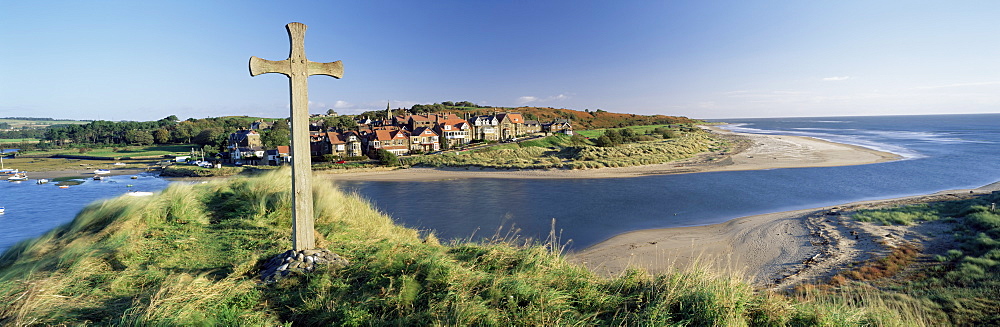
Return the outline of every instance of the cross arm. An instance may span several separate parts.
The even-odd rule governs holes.
[[[290,69],[289,60],[275,61],[262,59],[255,56],[251,56],[249,63],[250,72],[251,76],[255,76],[267,73],[279,73],[290,77]]]
[[[308,75],[325,75],[333,77],[338,79],[342,78],[343,72],[343,66],[341,61],[338,61],[326,63],[321,63],[309,61],[308,64]]]

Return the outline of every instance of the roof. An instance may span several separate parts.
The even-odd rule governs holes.
[[[519,113],[502,113],[497,115],[497,119],[502,121],[505,117],[511,121],[513,123],[524,123],[524,119],[522,115]]]
[[[419,128],[418,128],[414,131],[413,136],[438,136],[438,134],[434,132],[431,128],[425,127],[421,127]]]

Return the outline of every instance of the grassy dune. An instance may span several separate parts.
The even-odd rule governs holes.
[[[253,177],[239,177],[202,184],[175,184],[153,197],[122,197],[88,205],[72,222],[35,239],[20,243],[0,256],[0,325],[96,324],[101,325],[218,325],[231,326],[320,325],[422,325],[533,326],[578,325],[790,326],[917,325],[902,310],[865,297],[790,297],[756,290],[736,277],[701,270],[679,271],[654,277],[636,269],[612,279],[599,278],[582,267],[567,263],[559,253],[559,242],[528,243],[502,238],[486,243],[447,242],[443,246],[433,235],[401,227],[357,195],[340,192],[330,185],[320,184],[314,186],[317,244],[343,256],[352,263],[341,269],[322,268],[308,275],[293,275],[273,284],[258,284],[257,272],[264,261],[290,248],[290,172],[284,169]]]
[[[445,166],[459,167],[472,166],[493,168],[536,169],[556,168],[567,169],[581,169],[637,166],[664,163],[689,158],[701,153],[718,150],[727,147],[726,142],[712,137],[708,133],[698,131],[684,134],[680,137],[675,139],[645,141],[620,145],[615,147],[599,147],[583,144],[573,145],[568,135],[554,135],[542,139],[501,145],[457,154],[450,152],[437,155],[408,158],[408,164],[438,167]]]

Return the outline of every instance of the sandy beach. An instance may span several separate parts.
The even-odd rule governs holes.
[[[785,289],[803,281],[821,281],[853,263],[867,260],[887,254],[890,248],[903,243],[915,244],[924,249],[924,253],[934,254],[951,248],[949,238],[933,237],[949,230],[947,224],[939,221],[909,226],[886,226],[856,221],[849,217],[855,210],[890,207],[901,205],[962,199],[1000,190],[1000,181],[977,189],[944,191],[933,194],[881,200],[858,202],[835,206],[774,213],[744,217],[713,225],[677,228],[642,230],[620,234],[598,244],[568,255],[570,261],[583,264],[599,274],[617,275],[629,267],[641,268],[654,273],[697,266],[733,272],[744,277],[761,288]]]
[[[831,142],[807,137],[737,133],[710,127],[705,127],[742,145],[732,154],[706,153],[689,159],[661,164],[628,167],[575,170],[554,169],[544,170],[501,170],[486,168],[412,168],[387,171],[381,170],[356,172],[344,170],[325,171],[320,174],[335,180],[374,181],[425,181],[470,178],[541,179],[580,178],[623,178],[655,175],[719,171],[758,170],[784,168],[822,167],[869,164],[902,159],[898,155],[857,146]]]

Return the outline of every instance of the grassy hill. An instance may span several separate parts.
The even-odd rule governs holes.
[[[317,325],[398,325],[520,326],[591,325],[782,326],[913,325],[904,310],[879,305],[864,298],[792,298],[755,289],[734,277],[696,270],[652,276],[636,269],[611,279],[598,277],[582,267],[567,263],[559,253],[559,241],[530,243],[504,238],[481,244],[451,242],[442,246],[435,236],[399,226],[355,194],[342,193],[328,183],[314,184],[317,244],[344,256],[351,264],[340,269],[322,268],[309,274],[295,274],[272,284],[261,284],[257,275],[263,262],[290,248],[290,171],[280,170],[255,177],[239,177],[197,185],[178,183],[152,197],[122,197],[90,204],[71,222],[35,239],[19,243],[0,256],[0,325],[215,325],[234,326]]]

